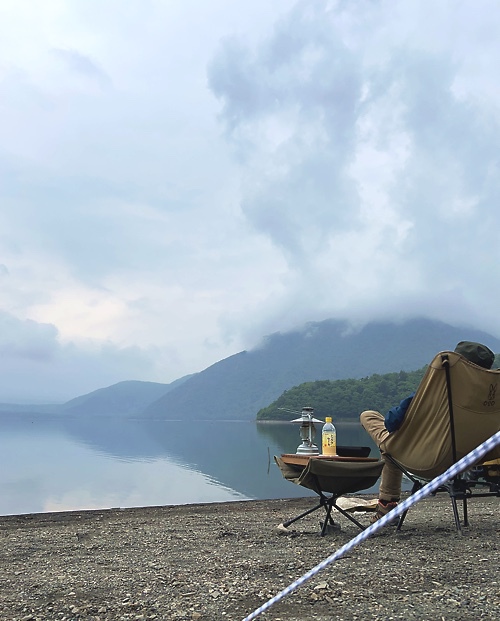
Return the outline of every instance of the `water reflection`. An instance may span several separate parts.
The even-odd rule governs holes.
[[[304,496],[310,493],[284,480],[273,461],[273,455],[295,451],[300,442],[297,425],[244,422],[221,422],[135,421],[100,418],[86,419],[29,418],[4,416],[0,417],[0,514],[9,514],[61,510],[215,502],[248,498],[257,499]],[[365,432],[357,425],[337,425],[339,444],[372,446]]]

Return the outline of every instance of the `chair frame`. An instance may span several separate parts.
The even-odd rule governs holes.
[[[321,523],[321,537],[328,533],[328,526],[336,525],[331,515],[334,508],[342,515],[362,530],[366,529],[358,520],[337,504],[337,499],[346,494],[352,494],[370,487],[375,484],[379,477],[383,466],[383,461],[372,458],[345,458],[339,457],[335,463],[327,459],[332,468],[332,474],[321,472],[325,467],[330,469],[322,458],[312,456],[308,462],[301,465],[288,463],[281,461],[288,456],[282,455],[280,459],[275,457],[276,462],[285,478],[291,482],[301,485],[314,492],[320,497],[316,505],[296,516],[282,523],[285,528],[304,517],[324,507],[326,513],[324,519]],[[288,471],[285,477],[284,466]],[[339,463],[343,459],[347,460]]]
[[[472,498],[489,497],[500,497],[500,483],[484,482],[474,479],[468,479],[468,471],[457,475],[438,489],[433,493],[447,492],[451,501],[455,525],[458,532],[463,535],[462,526],[469,526],[467,501]],[[445,372],[449,422],[453,463],[458,462],[452,390],[449,355],[444,351],[441,355],[442,365]],[[411,495],[421,489],[428,480],[417,476],[412,473],[388,452],[383,452],[384,458],[390,460],[412,483]],[[406,510],[399,518],[396,530],[400,532],[407,514]],[[477,486],[489,486],[489,491],[478,493],[473,489]],[[462,501],[462,520],[459,511],[457,501]]]
[[[328,525],[332,526],[336,525],[331,515],[333,508],[337,509],[336,510],[362,530],[366,529],[363,525],[345,510],[340,507],[337,503],[337,501],[342,495],[331,494],[330,496],[326,495],[320,488],[318,483],[318,488],[315,490],[319,497],[319,502],[313,507],[307,510],[299,515],[284,522],[283,525],[286,528],[295,522],[308,515],[324,507],[326,513],[324,521],[321,522],[321,536],[325,536],[328,530]],[[317,480],[317,477],[313,477]]]

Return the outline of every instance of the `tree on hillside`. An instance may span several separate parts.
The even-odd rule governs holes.
[[[258,412],[256,420],[289,420],[291,412],[299,414],[303,407],[309,406],[314,408],[314,415],[320,419],[330,415],[335,420],[357,420],[362,410],[373,409],[384,413],[415,390],[423,377],[426,367],[416,371],[408,372],[403,371],[383,375],[375,374],[362,379],[326,380],[304,383],[284,392],[278,399]]]

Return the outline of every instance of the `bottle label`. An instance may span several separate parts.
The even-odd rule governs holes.
[[[322,451],[324,455],[332,455],[330,456],[336,455],[336,433],[327,431],[322,434]]]

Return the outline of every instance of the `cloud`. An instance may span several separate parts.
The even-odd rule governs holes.
[[[284,251],[294,281],[283,302],[291,306],[300,294],[315,302],[315,310],[323,315],[333,314],[360,315],[370,319],[376,306],[386,314],[408,312],[421,299],[419,306],[443,306],[446,299],[460,299],[462,321],[472,312],[475,300],[484,297],[484,279],[473,279],[473,272],[492,280],[497,259],[494,247],[498,177],[498,119],[486,97],[466,92],[463,71],[470,52],[469,46],[437,45],[417,28],[424,23],[424,11],[397,15],[405,27],[412,16],[418,20],[404,44],[396,31],[402,24],[393,17],[383,29],[389,6],[384,2],[368,14],[374,25],[347,4],[300,3],[278,23],[270,36],[253,49],[231,39],[222,43],[209,71],[211,89],[221,102],[221,121],[242,165],[245,189],[241,204],[250,223]],[[435,36],[441,36],[449,13],[433,13]],[[290,314],[292,322],[306,319],[302,310]],[[466,20],[469,13],[466,9],[459,18]],[[380,40],[384,29],[387,41]]]
[[[89,57],[75,50],[67,49],[59,49],[55,48],[51,51],[57,58],[61,60],[62,65],[72,74],[76,76],[85,78],[88,82],[96,84],[100,87],[111,86],[111,80],[104,70]]]
[[[154,351],[135,347],[120,347],[104,340],[89,340],[77,344],[70,342],[62,342],[57,329],[54,325],[38,323],[31,320],[22,321],[7,313],[1,312],[0,317],[0,391],[3,401],[38,402],[62,402],[100,387],[104,387],[126,379],[141,379],[147,381],[156,372],[151,361],[154,357]]]
[[[0,353],[2,357],[10,357],[23,359],[27,359],[33,361],[46,361],[52,359],[57,343],[57,330],[55,326],[47,324],[39,324],[31,320],[21,321],[9,314],[0,312]]]
[[[305,1],[234,3],[227,1],[170,3],[98,2],[74,4],[47,3],[27,14],[15,1],[2,3],[0,26],[0,126],[0,310],[10,333],[2,338],[6,379],[0,394],[35,399],[37,394],[61,396],[62,377],[69,397],[124,379],[174,380],[256,343],[263,335],[331,316],[358,322],[418,315],[474,325],[497,334],[495,278],[498,261],[495,212],[498,199],[500,96],[496,75],[500,10],[495,2],[485,0],[479,12],[473,2]]]

